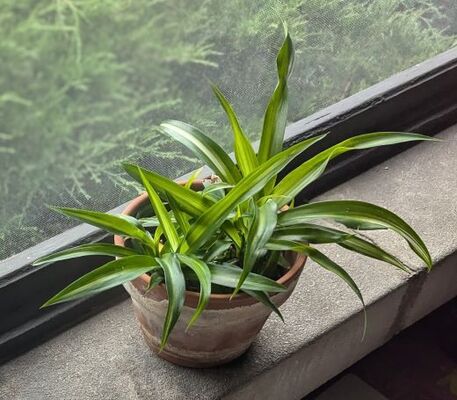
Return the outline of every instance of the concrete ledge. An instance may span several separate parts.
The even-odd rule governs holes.
[[[311,263],[307,265],[293,295],[282,308],[286,321],[285,325],[272,315],[247,355],[227,366],[205,370],[193,370],[175,366],[149,354],[134,320],[129,301],[114,307],[81,324],[1,367],[0,372],[0,399],[100,399],[276,399],[299,399],[340,372],[408,326],[457,294],[457,144],[456,127],[439,134],[446,142],[434,144],[421,144],[325,194],[325,198],[362,199],[387,207],[403,216],[424,238],[431,251],[436,266],[432,273],[427,274],[406,245],[394,235],[376,232],[375,240],[400,256],[414,268],[415,273],[409,276],[386,265],[353,255],[339,248],[324,245],[323,250],[346,268],[361,288],[368,306],[369,327],[365,341],[360,342],[362,326],[361,308],[351,291],[340,280]]]

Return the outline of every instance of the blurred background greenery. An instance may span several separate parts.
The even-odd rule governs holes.
[[[248,134],[254,139],[259,136],[264,107],[275,84],[275,55],[281,40],[280,18],[287,22],[297,48],[296,64],[290,91],[290,121],[297,120],[402,70],[454,46],[457,32],[457,10],[450,0],[280,0],[233,1],[221,0],[0,0],[0,260],[71,227],[72,222],[50,213],[44,205],[52,204],[108,210],[131,198],[137,191],[120,169],[120,161],[135,161],[174,178],[194,168],[195,162],[185,150],[158,134],[153,127],[162,120],[170,117],[196,124],[227,148],[231,147],[231,137],[221,112],[208,87],[208,79],[219,84],[231,100]]]

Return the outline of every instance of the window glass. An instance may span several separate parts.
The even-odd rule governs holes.
[[[54,214],[45,207],[49,204],[108,210],[132,198],[138,190],[121,170],[121,161],[134,161],[174,178],[194,168],[196,161],[189,152],[159,134],[154,127],[163,119],[174,118],[195,124],[226,148],[231,148],[231,136],[222,113],[209,88],[208,79],[220,85],[232,102],[248,135],[254,139],[259,138],[263,111],[275,84],[275,56],[282,38],[280,26],[281,19],[287,22],[296,46],[296,66],[290,85],[290,121],[297,120],[413,65],[452,47],[456,39],[457,10],[449,0],[292,0],[287,2],[267,0],[244,1],[208,0],[53,0],[2,0],[0,8],[0,260],[72,227],[74,222]]]

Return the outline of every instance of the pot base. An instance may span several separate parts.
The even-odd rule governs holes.
[[[145,330],[143,326],[140,326],[144,338],[146,343],[153,354],[167,361],[180,366],[192,368],[211,368],[226,364],[238,358],[244,354],[249,350],[251,343],[235,352],[231,352],[225,355],[218,353],[219,354],[211,353],[205,354],[192,352],[192,354],[185,355],[177,350],[175,351],[170,351],[170,346],[168,345],[160,352],[160,346],[149,333]]]

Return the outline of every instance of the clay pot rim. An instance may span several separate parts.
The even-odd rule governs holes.
[[[306,261],[306,256],[298,253],[293,253],[295,257],[289,270],[276,281],[278,283],[287,286],[300,272]],[[132,216],[148,199],[148,194],[144,192],[132,200],[122,212],[123,215],[128,215]],[[222,301],[229,301],[231,297],[231,294],[212,293],[209,298],[217,302]],[[186,298],[198,301],[200,293],[198,292],[186,290],[185,293]],[[238,300],[244,300],[253,299],[245,293],[239,293],[232,298],[231,302]],[[125,240],[120,235],[114,235],[114,244],[125,247]],[[141,279],[145,284],[149,284],[150,280],[150,276],[146,273],[141,275],[137,279]],[[200,188],[203,186],[203,181],[197,178],[192,185],[193,187]]]

